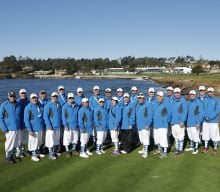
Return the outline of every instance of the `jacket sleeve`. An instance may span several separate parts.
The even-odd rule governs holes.
[[[33,129],[30,118],[30,114],[29,116],[31,109],[28,107],[26,107],[24,111],[24,122],[26,127],[29,132],[33,132]]]
[[[132,112],[131,110],[131,115],[129,120],[129,124],[130,126],[134,126],[135,124],[135,105],[132,105],[131,108]]]
[[[150,126],[152,125],[153,121],[153,114],[154,108],[153,110],[153,105],[149,104],[147,106],[146,105],[148,114],[147,121],[147,126],[151,127]]]
[[[49,105],[47,104],[44,109],[44,111],[43,115],[46,126],[47,130],[49,128],[53,128],[51,122],[49,118]]]
[[[198,124],[202,124],[204,117],[204,111],[203,106],[201,102],[198,102],[199,108],[199,113]]]
[[[96,127],[100,127],[101,126],[99,121],[98,116],[99,111],[97,110],[95,110],[94,113],[94,122]]]
[[[64,128],[68,128],[68,124],[66,115],[67,115],[68,112],[65,105],[62,107],[62,121]]]
[[[181,123],[185,123],[187,118],[188,106],[186,100],[184,99],[182,103],[183,111],[180,118],[181,122]]]
[[[4,105],[3,103],[0,107],[0,126],[3,132],[7,132],[8,130],[7,126],[4,119]]]
[[[215,106],[216,104],[215,109],[213,112],[214,113],[212,113],[208,116],[212,121],[214,119],[219,115],[220,111],[220,100],[216,99],[216,101]]]
[[[83,121],[83,117],[84,111],[80,109],[78,115],[78,123],[80,130],[85,129],[84,122]]]
[[[116,114],[116,127],[119,128],[120,128],[120,124],[122,119],[122,112],[121,107],[118,106],[116,109],[115,113],[116,112],[115,116]]]

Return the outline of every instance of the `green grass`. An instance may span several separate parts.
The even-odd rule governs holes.
[[[183,192],[193,191],[196,192],[203,191],[214,192],[220,190],[220,159],[219,155],[213,157],[210,153],[206,154],[200,153],[194,157],[189,151],[179,158],[170,153],[167,159],[159,159],[157,155],[152,154],[146,159],[141,158],[137,152],[138,148],[130,154],[116,157],[111,157],[111,148],[102,156],[93,155],[90,159],[82,159],[79,157],[70,157],[72,158],[61,157],[55,161],[50,160],[46,158],[39,162],[33,162],[27,157],[14,165],[7,165],[4,161],[4,138],[1,132],[0,137],[0,192],[8,191],[25,192],[31,191],[35,192],[40,191],[74,191],[78,192],[83,191],[94,191],[98,192],[107,191],[113,192],[124,191],[128,192],[149,191],[156,191],[170,192],[174,191]]]

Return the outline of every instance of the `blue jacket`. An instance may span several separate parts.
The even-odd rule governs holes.
[[[100,98],[104,98],[100,95],[97,96],[93,95],[89,98],[89,106],[92,111],[93,111],[99,106],[98,101]]]
[[[74,130],[78,128],[78,112],[79,108],[77,104],[70,104],[68,101],[67,103],[63,105],[62,110],[62,121],[64,128],[68,128]]]
[[[122,96],[118,97],[120,96],[117,96],[118,100],[118,107],[119,105],[122,109],[124,101],[124,97]]]
[[[40,104],[44,109],[44,106],[48,103],[48,99],[45,99],[43,100],[40,99],[38,100]]]
[[[103,98],[105,99],[105,109],[109,112],[111,105],[111,97],[107,97]]]
[[[17,102],[13,104],[7,100],[8,101],[3,102],[0,107],[0,126],[3,132],[11,131],[15,131],[19,129],[21,124],[21,107]]]
[[[61,107],[67,102],[67,97],[65,93],[64,93],[60,95],[59,95],[58,99],[58,103],[59,103]]]
[[[171,119],[171,115],[170,106],[168,103],[169,102],[164,101],[160,102],[157,101],[153,107],[153,122],[154,126],[152,127],[157,128],[168,128],[168,125]]]
[[[111,105],[108,115],[108,126],[110,130],[120,129],[120,126],[122,118],[122,113],[121,108],[117,103],[116,105],[112,106],[114,105]]]
[[[136,106],[138,101],[137,95],[138,94],[134,95],[131,95],[130,98],[131,102],[135,104]]]
[[[131,102],[127,104],[124,103],[122,110],[122,124],[121,129],[132,129],[134,127],[135,123],[135,103]]]
[[[74,99],[76,104],[79,106],[79,109],[82,105],[82,99],[86,96],[82,95],[83,96],[76,95]]]
[[[44,113],[43,115],[47,130],[49,128],[55,129],[59,129],[61,126],[61,110],[62,110],[60,105],[58,104],[60,103],[54,103],[50,101],[45,105],[44,109]]]
[[[203,104],[205,99],[207,98],[207,95],[204,95],[204,97],[198,96],[197,99]]]
[[[17,101],[21,108],[21,124],[19,128],[19,129],[23,129],[27,128],[25,127],[24,116],[24,112],[25,108],[29,103],[30,102],[27,98],[25,99],[20,99],[20,97]]]
[[[185,99],[182,96],[178,99],[177,100],[174,96],[171,102],[171,123],[172,125],[177,124],[184,123],[186,122],[187,114],[187,103]]]
[[[151,105],[147,102],[145,103],[138,103],[136,107],[136,123],[137,129],[145,129],[146,126],[150,128],[152,124],[153,113],[153,109]]]
[[[106,131],[108,126],[108,115],[107,110],[103,107],[99,106],[95,109],[94,114],[94,120],[97,132],[98,131]]]
[[[152,105],[153,105],[157,102],[157,98],[155,96],[151,97],[148,96],[148,98],[147,96],[145,101],[147,104],[147,102],[151,104]]]
[[[93,125],[93,114],[92,110],[88,107],[86,107],[82,106],[79,110],[78,115],[78,123],[80,130],[80,132],[84,133],[88,133],[90,134],[92,133]]]
[[[42,131],[44,125],[43,118],[43,107],[39,104],[36,105],[32,103],[29,103],[26,107],[24,113],[24,119],[25,125],[28,131],[31,132],[37,132]]]
[[[166,95],[164,99],[165,102],[170,103],[172,102],[173,96],[170,96]]]
[[[197,125],[201,125],[204,117],[204,114],[203,105],[199,99],[195,98],[194,100],[190,100],[186,103],[188,103],[188,107],[187,122],[187,127],[195,127]]]
[[[213,96],[214,97],[207,96],[207,98],[205,99],[203,104],[204,108],[204,119],[205,117],[204,121],[206,122],[214,123],[218,123],[219,116],[220,110],[220,100]],[[206,118],[210,119],[207,121]]]

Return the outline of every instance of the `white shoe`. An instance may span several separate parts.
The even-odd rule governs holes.
[[[57,152],[56,154],[57,156],[61,156],[62,154]]]
[[[96,151],[96,154],[101,155],[102,155],[102,152],[100,151]]]
[[[57,158],[57,157],[53,155],[49,155],[48,159],[49,158],[51,160],[56,160]]]
[[[94,154],[88,150],[87,149],[86,154],[90,156]]]
[[[199,151],[197,150],[195,151],[193,151],[192,154],[194,155],[198,154]]]
[[[41,154],[39,155],[40,157],[41,158],[45,157],[45,154]]]
[[[189,147],[191,148],[186,148],[185,151],[193,151],[193,148]]]
[[[107,152],[103,150],[99,150],[101,151],[101,153],[105,154]]]
[[[123,154],[127,154],[128,153],[124,150],[119,151]]]
[[[85,158],[89,158],[89,156],[84,152],[82,153],[80,153],[80,157]]]
[[[35,156],[34,156],[32,156],[31,160],[37,162],[41,160],[37,157]]]
[[[143,154],[144,152],[143,148],[142,150],[139,150],[138,152],[139,154]]]
[[[145,158],[147,158],[148,157],[148,153],[143,153],[142,157]]]

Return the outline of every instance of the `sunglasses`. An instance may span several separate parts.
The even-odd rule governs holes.
[[[17,97],[13,95],[11,96],[8,97],[14,98]]]
[[[27,94],[24,92],[20,93],[23,94]]]
[[[73,97],[69,97],[69,99],[75,99]]]
[[[82,92],[77,92],[80,93],[84,93]]]
[[[106,91],[106,93],[110,93],[112,92]]]
[[[59,89],[59,91],[64,91],[64,89]]]
[[[33,99],[37,99],[37,97],[32,97],[34,98],[30,98]]]

